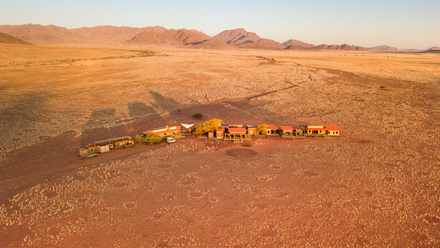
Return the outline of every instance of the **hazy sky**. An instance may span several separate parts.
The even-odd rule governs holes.
[[[408,48],[426,49],[432,46],[440,46],[440,0],[325,0],[238,0],[206,1],[188,0],[184,1],[170,0],[147,1],[135,0],[78,0],[74,1],[62,0],[0,0],[0,25],[9,24],[25,24],[29,23],[47,25],[51,24],[69,28],[88,27],[107,25],[141,27],[157,25],[176,29],[181,28],[196,29],[212,36],[224,30],[242,27],[263,37],[283,42],[291,38],[318,45],[322,43],[333,44],[345,43],[367,47],[385,44],[403,49]]]

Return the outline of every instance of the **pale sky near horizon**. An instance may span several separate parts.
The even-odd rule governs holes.
[[[0,0],[0,25],[17,25],[31,23],[45,25],[51,24],[68,28],[90,27],[104,25],[139,27],[154,26],[177,29],[181,28],[196,29],[212,36],[229,29],[243,28],[250,32],[255,32],[261,37],[283,42],[289,39],[295,39],[314,44],[347,44],[369,47],[385,44],[403,49],[426,49],[433,46],[440,46],[440,0],[335,0],[331,1],[317,0],[302,1],[292,0],[238,0],[208,1],[188,0],[184,1],[170,0],[155,1],[127,0],[78,0],[74,1],[66,0]]]

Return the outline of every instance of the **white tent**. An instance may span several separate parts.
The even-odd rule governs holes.
[[[187,129],[189,129],[195,125],[196,124],[182,124],[184,123],[180,124]]]

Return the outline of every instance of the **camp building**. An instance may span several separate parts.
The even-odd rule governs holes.
[[[303,136],[303,131],[300,127],[294,126],[293,129],[293,135],[296,136]]]
[[[224,135],[224,140],[237,141],[251,140],[250,136],[246,133],[246,128],[233,128],[229,127]]]
[[[79,154],[81,158],[86,158],[96,156],[99,154],[97,153],[103,153],[108,152],[111,150],[127,148],[132,147],[134,146],[134,142],[133,142],[131,137],[129,136],[125,136],[121,137],[114,138],[98,141],[92,142],[85,147],[81,148],[80,147]]]
[[[285,137],[286,136],[293,136],[293,130],[294,130],[292,126],[280,126],[279,131],[281,136]]]
[[[219,139],[224,138],[224,134],[225,130],[224,128],[219,128],[221,127],[218,128],[214,131],[216,131],[216,138],[217,138]]]
[[[307,126],[306,130],[306,134],[312,136],[340,136],[340,130],[337,125],[327,125],[323,126]]]
[[[252,136],[256,134],[256,131],[257,127],[253,125],[246,125],[246,127],[248,135]]]
[[[276,129],[275,125],[267,125],[267,135],[276,135],[277,133],[277,127]]]
[[[145,135],[157,135],[163,138],[169,137],[172,136],[180,136],[181,134],[181,126],[170,126],[172,127],[165,126],[167,127],[152,129],[154,130],[148,130],[142,133]]]

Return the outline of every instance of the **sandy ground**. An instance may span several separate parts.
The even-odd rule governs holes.
[[[234,50],[228,51],[162,47],[112,47],[97,45],[86,47],[52,47],[0,45],[0,204],[0,247],[240,247],[440,247],[440,137],[440,54],[418,54],[351,52]],[[187,137],[174,144],[142,145],[101,155],[87,160],[80,160],[77,149],[91,141],[126,135],[134,135],[151,128],[172,124],[201,122],[211,117],[219,118],[229,123],[290,125],[311,124],[337,124],[341,129],[342,137],[287,140],[281,138],[253,139],[249,148],[238,144]],[[194,120],[190,115],[197,112],[205,114],[204,120]]]

